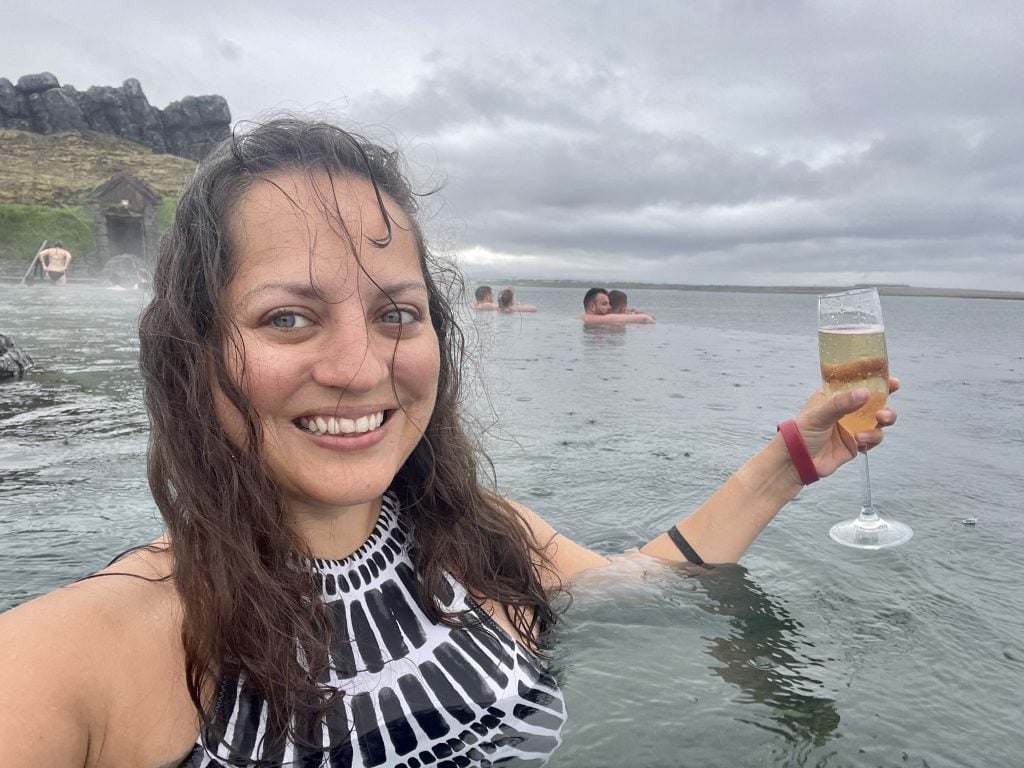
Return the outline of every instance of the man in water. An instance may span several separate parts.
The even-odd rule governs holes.
[[[57,241],[55,245],[40,252],[38,256],[39,261],[42,265],[46,279],[54,285],[65,285],[67,280],[67,270],[73,258],[69,252],[63,248],[63,241]]]
[[[477,310],[498,310],[498,305],[494,302],[492,289],[490,286],[482,285],[475,289],[475,303],[471,305],[471,308]]]
[[[616,314],[611,312],[612,307],[608,291],[603,288],[595,287],[588,290],[583,299],[584,313],[577,317],[587,325],[652,324],[656,321],[649,313]]]

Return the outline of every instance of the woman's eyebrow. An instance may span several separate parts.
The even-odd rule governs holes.
[[[244,307],[268,293],[285,293],[300,299],[311,301],[324,300],[324,291],[315,287],[307,282],[270,282],[255,287],[240,298],[237,307]],[[375,284],[379,294],[386,297],[391,297],[414,293],[427,294],[426,284],[421,280],[408,280],[391,283]]]
[[[318,298],[322,295],[309,282],[273,282],[261,284],[249,291],[240,298],[237,305],[243,307],[254,301],[264,294],[272,292],[288,293],[298,298],[313,300]]]
[[[427,289],[425,283],[421,280],[410,280],[391,283],[378,284],[378,289],[381,295],[388,296],[398,295],[415,292],[427,294]]]

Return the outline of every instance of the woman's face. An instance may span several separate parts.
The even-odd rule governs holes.
[[[237,204],[231,220],[231,238],[238,268],[222,299],[222,310],[236,326],[241,355],[227,349],[232,377],[249,399],[263,428],[265,458],[274,477],[283,487],[289,512],[317,515],[342,508],[375,505],[423,435],[435,404],[439,371],[439,343],[431,322],[419,253],[406,216],[388,196],[383,199],[393,221],[391,243],[381,249],[368,241],[386,236],[385,224],[370,182],[354,177],[337,178],[317,177],[319,194],[314,193],[307,173],[283,173],[255,185]],[[246,441],[242,416],[218,394],[218,418],[236,445]],[[338,202],[332,219],[323,211],[323,197]],[[350,235],[344,234],[336,212]]]

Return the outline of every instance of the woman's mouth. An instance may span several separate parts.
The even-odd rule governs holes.
[[[355,419],[316,416],[312,417],[299,417],[295,422],[299,428],[311,434],[318,435],[360,435],[378,429],[387,417],[384,410]]]

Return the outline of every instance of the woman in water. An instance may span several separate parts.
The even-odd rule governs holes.
[[[416,220],[416,203],[396,154],[351,133],[320,123],[280,119],[231,138],[203,163],[183,194],[154,274],[153,296],[140,321],[141,365],[150,420],[149,483],[165,523],[165,535],[92,576],[27,603],[0,616],[0,742],[9,768],[334,765],[540,765],[558,745],[565,714],[561,694],[538,655],[544,630],[558,619],[552,597],[580,573],[610,561],[562,536],[531,511],[490,491],[480,473],[481,454],[463,426],[461,384],[463,342],[451,308],[461,295],[454,276],[431,256]],[[857,443],[837,427],[839,418],[866,403],[866,389],[826,398],[817,392],[794,420],[705,503],[640,551],[673,562],[734,562],[803,483],[830,474],[856,455]],[[855,437],[864,446],[877,445],[883,434],[879,428]],[[883,409],[877,423],[891,425],[896,414]]]

